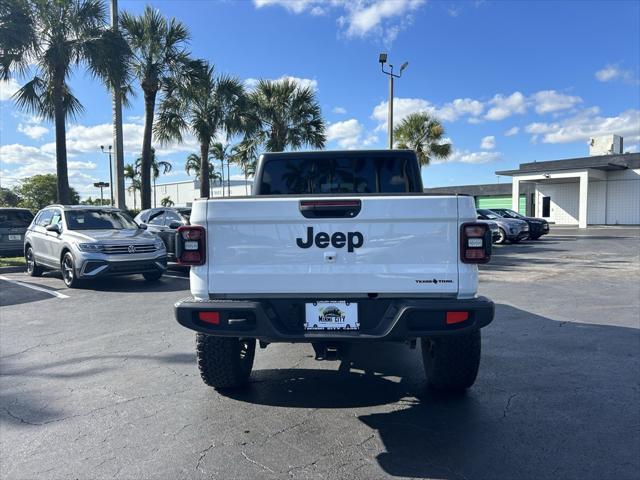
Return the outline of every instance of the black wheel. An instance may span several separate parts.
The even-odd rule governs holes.
[[[68,288],[75,288],[79,286],[80,282],[77,276],[75,267],[75,263],[71,252],[66,252],[63,257],[61,263],[61,269],[63,280],[65,284]]]
[[[505,244],[507,240],[507,236],[505,231],[501,228],[499,228],[499,236],[495,243],[498,244]]]
[[[437,390],[462,391],[472,386],[476,379],[480,363],[481,349],[481,332],[477,330],[470,333],[464,334],[423,338],[421,344],[424,367],[429,387]]]
[[[158,271],[156,272],[147,272],[143,273],[143,276],[145,280],[149,282],[153,282],[157,281],[162,277],[163,273],[164,272]]]
[[[32,247],[30,246],[26,249],[25,255],[26,267],[26,271],[28,275],[33,277],[37,277],[41,276],[43,271],[41,267],[37,265],[35,259]]]
[[[196,339],[197,363],[204,383],[218,389],[231,389],[240,387],[246,384],[252,369],[255,353],[256,339],[247,339],[228,337],[219,337],[198,333]]]

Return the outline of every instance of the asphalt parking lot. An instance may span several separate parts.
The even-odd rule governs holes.
[[[595,228],[587,230],[557,229],[539,241],[495,248],[492,263],[482,268],[480,293],[491,297],[497,304],[496,320],[484,330],[483,359],[477,384],[463,397],[449,397],[426,392],[419,351],[392,344],[359,347],[343,362],[315,362],[311,346],[282,344],[258,350],[250,387],[234,394],[220,394],[202,384],[195,365],[194,335],[173,320],[172,303],[188,294],[188,280],[178,271],[153,286],[136,277],[102,281],[83,289],[68,290],[55,274],[32,279],[19,272],[0,274],[0,474],[2,478],[341,478],[353,479],[402,478],[493,479],[497,478],[632,479],[640,478],[640,228]],[[24,282],[44,290],[34,290],[13,282]]]

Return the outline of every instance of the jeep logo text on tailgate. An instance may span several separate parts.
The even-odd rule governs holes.
[[[297,237],[296,242],[299,247],[304,249],[309,248],[314,244],[319,248],[325,248],[330,245],[335,248],[343,248],[346,244],[348,252],[353,252],[356,248],[360,248],[364,242],[364,238],[361,232],[350,232],[346,233],[340,232],[334,232],[331,236],[325,232],[319,232],[314,236],[314,232],[313,227],[307,227],[307,236],[306,240]]]

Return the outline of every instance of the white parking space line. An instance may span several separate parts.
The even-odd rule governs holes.
[[[176,278],[180,279],[189,280],[190,278],[188,277],[172,275],[165,274],[162,276],[172,278]]]
[[[51,290],[33,285],[10,279],[4,276],[0,276],[0,280],[20,286],[34,290],[46,293],[58,298],[70,298],[66,295],[53,290]]]

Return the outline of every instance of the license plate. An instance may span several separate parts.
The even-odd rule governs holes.
[[[8,235],[8,239],[11,241],[20,241],[22,238],[22,236],[20,235]]]
[[[346,330],[355,331],[359,330],[358,313],[357,303],[344,301],[316,301],[318,302],[306,303],[305,330]]]

